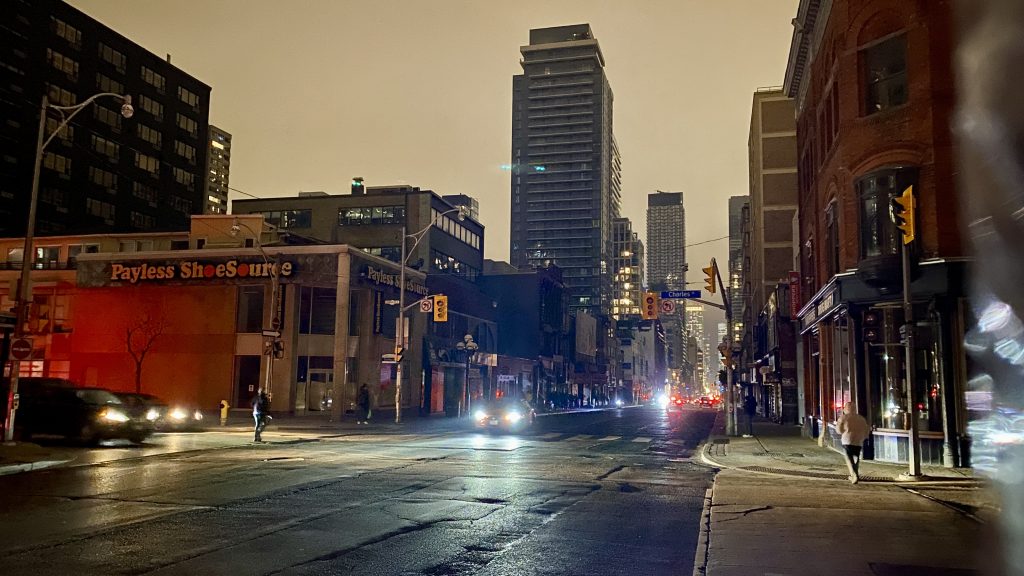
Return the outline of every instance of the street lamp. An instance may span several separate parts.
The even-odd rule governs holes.
[[[121,111],[122,117],[129,118],[135,113],[131,103],[131,96],[105,92],[91,96],[81,103],[73,106],[58,106],[50,104],[47,93],[42,96],[30,198],[22,258],[22,269],[18,287],[16,314],[15,338],[24,336],[24,325],[27,321],[27,316],[30,303],[30,273],[34,258],[33,246],[41,166],[45,148],[79,112],[101,97],[114,97],[122,102]],[[14,401],[17,396],[18,370],[12,370],[5,434],[5,441],[13,441],[13,435],[15,412]],[[51,109],[60,114],[61,120],[49,137],[45,137],[47,114]]]
[[[468,414],[471,412],[470,400],[471,392],[469,388],[469,375],[470,361],[474,353],[479,347],[470,334],[466,334],[461,342],[456,345],[457,349],[464,352],[465,358],[465,377],[463,383],[462,396],[465,406],[465,413]]]
[[[406,239],[414,240],[410,252],[415,252],[417,246],[429,230],[436,224],[440,223],[440,219],[446,215],[457,211],[460,222],[466,218],[466,207],[460,206],[433,216],[430,223],[425,227],[415,233],[407,234],[407,226],[403,222],[401,237],[400,273],[399,298],[399,314],[396,327],[395,341],[396,355],[403,353],[407,347],[405,325],[405,292],[406,286],[405,279],[406,259],[407,261]],[[401,395],[403,371],[402,366],[402,361],[398,361],[396,368],[396,380],[395,403],[396,412],[395,419],[396,424],[401,422]]]
[[[279,265],[280,253],[276,254],[274,263],[272,264],[260,240],[260,234],[247,225],[236,218],[230,229],[230,234],[233,238],[238,235],[242,228],[246,229],[253,237],[256,246],[271,272],[272,280],[272,291],[271,300],[272,312],[271,327],[270,331],[264,330],[264,337],[269,332],[273,333],[270,349],[267,354],[267,372],[265,376],[264,391],[272,401],[272,388],[273,380],[272,375],[273,363],[280,337],[281,320],[278,314],[280,307],[278,303],[279,281]]]

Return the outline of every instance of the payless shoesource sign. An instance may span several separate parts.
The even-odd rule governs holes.
[[[137,284],[142,282],[181,281],[197,281],[221,279],[241,279],[250,278],[271,279],[276,275],[282,278],[291,277],[295,272],[297,267],[292,261],[285,261],[280,263],[250,262],[234,259],[222,262],[189,261],[169,264],[165,263],[156,264],[147,262],[111,263],[108,280],[112,282],[125,282],[129,284]]]

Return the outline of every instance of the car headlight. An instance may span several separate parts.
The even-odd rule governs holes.
[[[148,421],[153,421],[157,420],[160,416],[159,410],[152,408],[147,411],[145,416]]]
[[[619,407],[623,406],[623,402],[620,398],[615,401],[615,405]]]
[[[170,414],[171,418],[177,421],[181,421],[186,419],[187,415],[183,409],[179,408],[174,408]]]
[[[505,417],[509,422],[514,423],[520,421],[523,417],[521,413],[513,411],[508,413]]]
[[[474,416],[476,420],[483,420],[487,419],[488,416],[486,412],[482,410],[479,410],[475,412]]]
[[[195,410],[193,414],[193,419],[196,420],[201,420],[203,419],[203,415],[201,411],[199,410]]]
[[[107,408],[100,413],[100,418],[109,422],[123,423],[129,421],[129,417],[123,412],[119,410],[111,408]]]
[[[663,408],[667,408],[669,404],[669,400],[668,396],[663,395],[658,397],[658,405],[662,407]]]

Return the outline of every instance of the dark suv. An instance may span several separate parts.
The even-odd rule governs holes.
[[[121,402],[113,393],[105,389],[76,387],[67,380],[47,378],[24,378],[19,381],[20,403],[15,421],[16,427],[23,438],[28,439],[35,435],[55,435],[91,443],[106,439],[127,439],[135,443],[142,443],[152,430],[137,426]]]

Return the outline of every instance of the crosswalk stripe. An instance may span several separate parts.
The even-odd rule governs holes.
[[[577,435],[566,439],[566,441],[584,441],[591,440],[595,437],[591,435]]]
[[[617,440],[621,438],[621,436],[607,436],[602,438],[601,438],[597,441],[603,442],[608,441],[612,441]]]
[[[541,438],[548,439],[552,439],[563,436],[562,435],[562,433],[554,432],[553,432],[542,435]]]
[[[637,443],[648,443],[652,441],[652,438],[648,437],[638,437],[634,439],[633,438],[632,442]]]

